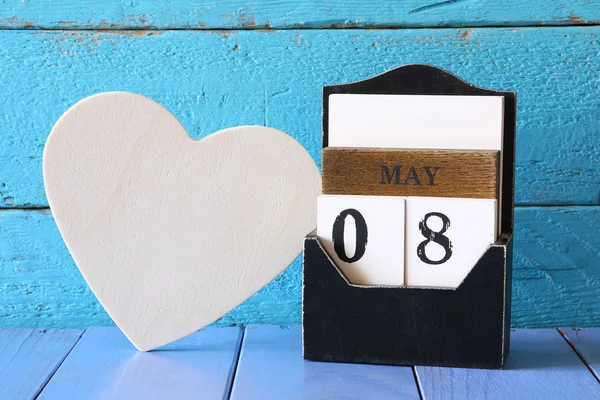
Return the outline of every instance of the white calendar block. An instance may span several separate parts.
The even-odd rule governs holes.
[[[377,94],[331,94],[329,98],[328,121],[328,147],[383,148],[461,150],[491,150],[502,151],[504,124],[504,96],[446,95],[399,95]],[[502,193],[502,156],[500,160],[499,193]],[[498,208],[500,212],[502,198],[500,194]],[[497,213],[498,222],[502,217],[501,212]]]
[[[329,109],[328,122],[330,147],[368,147],[373,148],[440,149],[502,150],[504,97],[498,96],[415,95],[355,94],[331,94],[329,98]]]
[[[493,199],[471,199],[424,197],[407,197],[406,202],[406,247],[405,284],[410,287],[455,288],[459,286],[486,250],[496,240],[496,215],[497,201]]]
[[[317,221],[317,234],[329,255],[351,283],[366,285],[400,286],[404,284],[405,210],[405,199],[400,197],[337,195],[321,195],[318,200]]]

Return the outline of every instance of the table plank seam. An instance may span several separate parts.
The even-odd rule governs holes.
[[[241,331],[238,341],[236,349],[236,356],[231,369],[230,376],[228,377],[227,384],[228,388],[224,393],[224,400],[229,400],[231,397],[235,380],[238,370],[238,368],[241,356],[241,352],[242,346],[244,342],[246,330],[244,327]]]
[[[421,386],[419,381],[417,371],[415,366],[411,366],[410,368],[411,368],[419,396],[419,399],[422,400],[424,399]]]
[[[36,330],[37,329],[31,329],[25,338],[19,344],[17,348],[14,352],[14,353],[11,357],[10,361],[14,360],[21,350],[26,342],[31,338]],[[4,347],[1,352],[0,350],[0,353],[4,351]]]
[[[47,379],[43,382],[38,391],[34,396],[33,399],[38,399],[38,398],[59,369],[75,348],[87,330],[80,333],[77,339],[73,344],[73,345],[65,355],[61,361],[57,364],[55,369],[48,375]]]
[[[594,370],[590,365],[583,355],[569,339],[567,334],[564,332],[562,328],[557,328],[557,330],[560,334],[562,337],[571,348],[586,367],[589,371],[600,384],[600,376],[598,376]]]
[[[44,329],[40,330],[36,329],[32,329],[27,336],[19,345],[11,359],[14,360],[16,356],[20,353],[26,343],[33,337],[35,332],[41,332],[45,334],[48,332]],[[36,398],[56,371],[62,360],[57,366],[41,383],[39,390],[32,395]],[[32,349],[36,346],[38,342],[40,342],[45,338],[41,335],[34,339],[33,345],[27,350],[26,354],[30,353],[31,349]],[[26,375],[28,376],[28,381],[32,376],[35,371],[30,370]],[[66,358],[67,352],[63,359]]]

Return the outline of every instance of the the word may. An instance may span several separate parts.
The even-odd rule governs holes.
[[[409,168],[404,179],[401,179],[402,165],[395,165],[392,169],[392,173],[387,165],[381,165],[381,180],[380,184],[386,184],[407,185],[411,183],[414,185],[422,185],[421,181],[424,176],[423,172],[420,172],[420,177],[417,170],[413,165]],[[428,182],[426,185],[434,185],[434,179],[439,167],[432,167],[426,166],[421,168],[425,171]]]

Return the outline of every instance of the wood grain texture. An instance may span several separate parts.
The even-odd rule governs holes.
[[[600,383],[600,328],[562,328],[558,330],[567,340]]]
[[[45,207],[47,203],[43,189],[41,162],[43,143],[58,117],[79,99],[101,91],[126,90],[146,95],[158,101],[174,113],[192,137],[197,138],[233,125],[262,124],[284,130],[300,142],[320,165],[322,86],[364,79],[405,63],[426,63],[439,66],[476,85],[502,90],[517,90],[518,96],[516,186],[516,204],[543,205],[564,204],[597,205],[600,194],[599,167],[600,97],[591,95],[599,90],[600,57],[597,47],[599,29],[595,27],[564,27],[566,28],[387,30],[339,30],[223,32],[153,31],[109,32],[54,32],[2,31],[0,35],[0,79],[2,86],[0,125],[0,207]]]
[[[512,325],[516,327],[553,327],[567,325],[585,327],[600,326],[600,269],[597,261],[600,256],[600,239],[595,233],[600,231],[600,207],[529,207],[516,209],[515,218]],[[72,260],[48,211],[4,210],[0,213],[0,274],[2,300],[0,304],[0,327],[83,327],[112,324],[110,319],[94,297]],[[259,323],[298,324],[301,320],[301,256],[283,273],[270,284],[216,323],[220,325]]]
[[[504,371],[426,367],[415,367],[423,400],[436,399],[527,399],[560,398],[568,395],[568,399],[591,399],[600,397],[600,385],[557,331],[553,329],[549,330],[523,330],[513,331],[511,335],[511,348]]]
[[[209,328],[155,351],[144,353],[137,351],[117,328],[109,327],[93,327],[88,330],[42,392],[38,399],[67,399],[71,398],[92,399],[226,399],[232,381],[241,339],[241,330],[235,327],[225,328]]]
[[[518,327],[556,327],[567,325],[560,322],[568,319],[571,326],[592,327],[600,326],[600,265],[598,261],[600,254],[600,239],[596,233],[600,231],[600,207],[536,208],[517,209],[515,215],[515,252],[513,266],[513,304],[512,325]]]
[[[302,332],[300,326],[284,327],[276,326],[249,326],[246,330],[231,396],[231,400],[254,399],[333,399],[348,398],[388,399],[393,398],[420,399],[411,367],[401,367],[310,362],[302,360]]]
[[[256,0],[232,0],[221,2],[174,0],[167,2],[145,0],[133,2],[114,0],[99,3],[92,0],[54,2],[48,1],[23,2],[18,0],[8,0],[0,4],[0,27],[12,29],[25,28],[30,29],[43,27],[56,29],[95,28],[105,29],[142,28],[208,29],[215,28],[251,29],[262,28],[327,28],[434,26],[502,26],[591,24],[600,20],[600,13],[597,1],[582,1],[540,0],[524,3],[516,0],[444,1],[429,1],[407,0],[391,3],[381,0],[370,2],[351,0],[340,2],[323,2],[310,0],[267,2]]]
[[[40,392],[71,350],[83,332],[78,330],[0,329],[0,398],[17,400],[22,399],[34,399]]]
[[[311,157],[301,145],[284,132],[263,126],[240,126],[218,131],[199,141],[192,140],[178,121],[168,110],[149,98],[128,92],[108,92],[85,98],[67,111],[54,126],[44,149],[44,183],[53,215],[68,248],[87,283],[119,327],[138,349],[147,351],[184,337],[215,321],[258,291],[283,271],[301,252],[304,237],[317,227],[316,206],[321,190],[321,177]]]
[[[491,151],[463,151],[376,149],[336,148],[324,148],[322,158],[323,194],[353,195],[444,197],[461,198],[496,199],[498,194],[499,152]]]

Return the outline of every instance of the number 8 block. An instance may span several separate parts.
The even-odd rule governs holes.
[[[405,199],[400,197],[338,195],[323,195],[318,198],[317,225],[317,234],[329,255],[351,283],[365,285],[390,286],[404,286],[405,213]]]
[[[410,287],[455,288],[459,286],[486,250],[496,240],[496,213],[497,201],[493,199],[475,199],[420,197],[407,197],[406,202],[406,265],[405,284]]]

